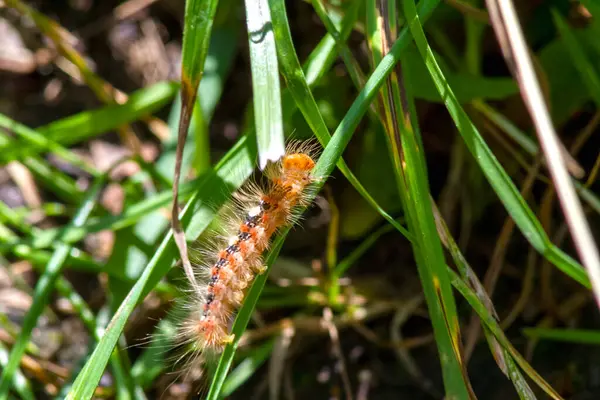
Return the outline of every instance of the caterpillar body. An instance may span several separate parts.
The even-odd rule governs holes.
[[[197,275],[197,283],[192,285],[192,299],[188,306],[188,315],[179,334],[181,341],[191,344],[198,354],[218,354],[234,339],[230,331],[233,317],[243,301],[247,289],[257,275],[265,272],[262,256],[269,246],[270,241],[276,231],[297,222],[298,218],[298,206],[307,206],[310,201],[310,186],[316,179],[313,175],[315,146],[310,142],[289,144],[283,157],[276,163],[269,164],[264,172],[268,184],[262,186],[248,181],[235,195],[231,204],[226,206],[226,223],[223,233],[216,236],[210,248],[204,251],[202,264],[195,267]]]

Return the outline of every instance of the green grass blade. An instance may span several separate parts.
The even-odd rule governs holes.
[[[22,325],[21,332],[13,347],[6,367],[2,373],[0,380],[0,399],[7,395],[13,375],[25,350],[27,344],[38,319],[47,303],[50,295],[63,268],[69,254],[71,250],[71,246],[67,244],[61,244],[57,248],[50,259],[45,269],[36,286],[34,293],[32,306],[26,315]],[[85,200],[81,205],[70,224],[73,226],[80,226],[90,215],[96,203],[96,198],[102,187],[104,182],[104,175],[95,182],[95,183]]]
[[[253,349],[251,353],[242,361],[235,368],[228,376],[223,385],[221,396],[221,398],[224,398],[232,393],[251,377],[265,361],[271,353],[275,342],[274,340],[270,340],[265,343],[256,349]]]
[[[584,50],[566,21],[555,9],[552,9],[552,16],[556,26],[566,45],[575,66],[579,72],[584,83],[595,103],[597,107],[600,107],[600,80],[594,66],[587,57]]]
[[[268,0],[245,0],[252,80],[254,111],[254,117],[258,147],[260,170],[264,169],[269,161],[276,162],[285,152],[282,115],[281,97],[277,56]]]
[[[579,263],[552,244],[540,223],[487,145],[457,100],[442,73],[428,44],[412,0],[405,0],[404,5],[407,21],[412,33],[415,37],[415,42],[440,94],[445,100],[445,104],[467,146],[477,161],[490,184],[521,231],[534,248],[563,272],[586,287],[590,287],[590,282],[584,269]]]
[[[87,140],[98,135],[112,130],[124,124],[135,121],[158,110],[171,101],[179,89],[179,84],[172,82],[160,82],[132,93],[124,104],[106,106],[96,110],[82,112],[56,121],[42,127],[37,128],[36,131],[50,139],[62,145],[69,145]]]
[[[523,331],[526,336],[533,338],[557,341],[593,345],[600,345],[600,331],[594,330],[572,329],[562,329],[540,328],[525,328]]]
[[[137,304],[158,282],[170,268],[176,255],[176,248],[173,238],[173,232],[169,231],[139,278],[113,317],[98,345],[77,378],[67,398],[75,400],[82,400],[91,398],[105,368],[111,353],[117,342],[132,312]],[[181,220],[185,224],[194,217],[194,223],[188,226],[188,237],[195,238],[206,228],[214,216],[214,210],[207,208],[206,203],[218,206],[223,203],[230,194],[242,184],[253,171],[255,150],[248,143],[248,137],[243,137],[215,168],[212,172],[196,185],[194,194],[180,215]]]
[[[20,370],[17,368],[12,378],[12,384],[14,389],[19,395],[23,400],[34,400],[35,398],[29,381],[25,377]],[[6,368],[9,357],[9,352],[2,342],[0,342],[0,365],[3,369]]]
[[[273,19],[273,27],[279,55],[282,73],[286,82],[288,90],[312,130],[322,145],[326,145],[329,141],[331,136],[310,89],[294,49],[286,13],[284,1],[279,0],[269,0]],[[409,232],[389,215],[382,208],[362,185],[351,171],[342,158],[338,163],[338,167],[347,179],[372,207],[376,210],[392,225],[407,238],[411,237]],[[358,1],[352,6],[357,7],[362,3]],[[356,10],[349,10],[350,16]],[[349,33],[348,28],[344,32]],[[340,39],[345,37],[338,35]]]
[[[486,313],[486,319],[497,322],[497,314],[493,304],[481,282],[466,260],[451,234],[436,205],[435,209],[436,223],[440,237],[450,253],[454,262],[458,269],[463,282],[477,297],[478,305],[481,311]],[[493,356],[502,372],[512,381],[516,391],[522,399],[536,399],[529,385],[514,362],[509,350],[501,346],[490,330],[483,324],[483,330]],[[452,274],[455,273],[448,267]],[[549,386],[544,381],[543,385]]]
[[[413,96],[412,77],[413,72],[408,63],[403,62],[400,68],[392,72],[382,92],[382,101],[384,112],[382,120],[388,139],[389,147],[393,162],[398,193],[401,199],[409,230],[418,233],[414,235],[413,250],[434,333],[435,339],[439,354],[446,396],[453,398],[469,398],[472,392],[461,353],[460,330],[454,297],[446,269],[443,251],[433,215],[424,153]],[[393,7],[383,7],[386,3],[370,0],[367,7],[367,33],[374,61],[377,62],[387,50],[387,43],[394,35],[397,17]]]
[[[188,279],[193,286],[197,285],[196,279],[189,260],[185,235],[179,219],[179,203],[178,199],[183,152],[196,103],[198,87],[202,78],[214,20],[218,3],[218,0],[201,1],[197,0],[188,0],[185,7],[181,73],[181,109],[178,128],[173,185],[173,204],[171,210],[171,223],[175,242],[179,251],[184,270]],[[201,130],[202,134],[207,134],[207,130]]]
[[[19,152],[22,154],[30,154],[35,152],[50,151],[59,156],[66,161],[93,175],[98,175],[98,172],[78,156],[69,151],[59,144],[34,130],[5,116],[0,113],[0,126],[15,133],[20,140],[17,140],[12,143],[18,143]],[[5,152],[3,148],[1,155],[1,161],[6,162],[11,161],[15,154],[11,157],[10,152]]]

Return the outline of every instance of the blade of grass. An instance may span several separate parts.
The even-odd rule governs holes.
[[[57,292],[68,300],[70,304],[90,333],[96,344],[103,335],[104,330],[99,326],[93,313],[85,301],[74,289],[67,279],[59,278],[56,283]],[[117,398],[122,399],[131,398],[135,392],[142,390],[133,378],[130,370],[124,366],[119,354],[120,349],[115,349],[111,355],[110,360],[110,364],[115,378]]]
[[[259,166],[262,171],[269,161],[277,162],[285,151],[282,117],[281,98],[277,54],[268,0],[245,0],[247,20],[253,93],[254,113],[259,159]]]
[[[12,384],[14,389],[19,395],[23,400],[34,400],[35,398],[29,381],[25,377],[22,373],[20,369],[17,368],[12,379]],[[0,365],[3,369],[6,368],[9,357],[9,352],[2,342],[0,342]]]
[[[550,385],[548,385],[545,381],[529,364],[518,352],[506,337],[495,318],[489,312],[484,305],[479,299],[477,294],[452,270],[448,270],[452,280],[452,284],[468,302],[475,312],[477,313],[481,320],[498,341],[502,347],[506,350],[523,371],[533,380],[553,399],[563,399]]]
[[[7,396],[13,374],[18,366],[27,344],[38,319],[47,303],[50,295],[63,268],[69,254],[71,250],[71,246],[67,244],[61,244],[54,252],[36,286],[34,293],[32,306],[26,315],[22,325],[21,332],[16,341],[12,349],[6,368],[4,369],[0,378],[0,398]],[[80,226],[90,215],[96,203],[96,198],[104,183],[105,177],[104,175],[97,179],[86,198],[70,223],[71,226]]]
[[[586,55],[584,50],[577,39],[566,21],[556,9],[551,9],[552,15],[556,26],[566,45],[566,47],[572,58],[575,66],[579,72],[584,83],[595,103],[597,107],[600,107],[600,80],[594,66]]]
[[[523,331],[526,336],[533,338],[575,343],[591,345],[600,345],[600,331],[594,330],[570,329],[533,328],[525,328]]]
[[[279,0],[269,0],[273,19],[273,27],[283,76],[286,81],[288,91],[293,98],[308,124],[320,142],[324,147],[329,141],[331,136],[310,89],[294,49],[286,13],[284,2]],[[392,225],[407,238],[412,238],[407,230],[384,211],[351,171],[343,159],[338,162],[338,167],[347,179],[364,198],[375,209]],[[347,11],[350,13],[358,11],[358,8]],[[361,6],[361,1],[357,1],[355,7]],[[344,37],[340,34],[339,39]],[[350,32],[347,28],[345,32]]]
[[[121,125],[132,122],[161,108],[173,98],[179,88],[178,83],[168,82],[161,82],[139,90],[131,94],[128,100],[123,104],[109,105],[93,111],[85,111],[56,121],[44,126],[34,129],[38,134],[45,137],[48,141],[52,141],[64,146],[70,145],[81,142],[116,128]],[[25,153],[22,148],[22,144],[14,142],[5,146],[1,146],[3,159],[22,158],[23,154],[31,156],[41,150],[50,150],[49,146],[41,146],[37,149],[28,149]]]
[[[461,353],[460,331],[455,302],[446,269],[442,247],[435,225],[429,193],[428,180],[413,95],[413,90],[410,85],[412,73],[407,62],[403,62],[390,74],[381,94],[385,119],[383,121],[394,166],[395,178],[410,232],[418,232],[413,243],[413,250],[431,321],[440,358],[446,396],[458,398],[474,398]],[[397,18],[394,6],[375,0],[369,0],[367,10],[367,28],[370,46],[375,63],[388,52],[390,42],[395,32],[395,22]]]
[[[419,19],[412,1],[408,0],[403,2],[408,25],[416,39],[417,46],[440,94],[444,99],[445,104],[467,146],[480,166],[488,181],[517,225],[531,245],[553,264],[566,274],[586,287],[590,287],[590,283],[584,270],[580,264],[554,245],[549,239],[540,223],[487,145],[457,100],[443,75],[427,42]]]
[[[63,145],[69,145],[88,140],[93,137],[117,128],[122,125],[135,121],[160,109],[173,99],[180,86],[175,82],[160,82],[133,92],[125,103],[108,105],[96,110],[81,112],[35,129],[41,134]]]
[[[497,314],[492,301],[481,282],[464,257],[449,230],[438,208],[432,200],[437,229],[443,244],[447,247],[464,283],[470,288],[477,297],[482,311],[485,310],[487,320],[493,320],[497,325],[498,321]],[[535,399],[533,392],[517,367],[508,349],[502,347],[489,329],[483,324],[483,330],[493,356],[497,364],[501,370],[512,382],[520,397],[524,399]],[[549,386],[546,382],[542,382],[539,386]]]
[[[199,0],[187,0],[185,10],[181,73],[181,99],[182,103],[178,129],[173,186],[173,203],[171,213],[171,221],[174,239],[179,251],[185,273],[192,287],[196,289],[198,285],[188,257],[187,246],[184,233],[179,219],[179,207],[178,196],[183,152],[192,116],[196,102],[198,87],[203,76],[205,60],[208,52],[212,27],[218,3],[218,0],[203,1]]]
[[[111,353],[117,342],[132,312],[139,301],[153,288],[170,268],[178,250],[173,240],[173,232],[169,231],[139,278],[113,317],[102,338],[76,380],[66,399],[81,400],[86,400],[91,398],[105,368]],[[217,208],[226,200],[228,196],[244,182],[252,172],[255,158],[255,149],[249,144],[250,140],[245,135],[203,180],[195,185],[195,191],[180,215],[182,222],[186,225],[194,216],[194,222],[188,225],[188,236],[195,239],[208,225],[216,213],[205,205],[210,204]]]
[[[251,353],[244,358],[229,375],[223,385],[221,396],[222,399],[230,395],[248,380],[260,367],[265,361],[271,353],[275,344],[275,340],[271,339],[256,349],[253,349]]]
[[[26,154],[30,154],[31,150],[38,151],[50,151],[59,156],[66,161],[93,175],[98,175],[97,171],[82,159],[59,144],[34,130],[9,118],[4,115],[0,114],[0,126],[15,133],[17,137],[21,139],[11,142],[19,145],[19,151]],[[6,158],[7,154],[2,148],[2,161],[7,162],[12,160],[12,158]]]

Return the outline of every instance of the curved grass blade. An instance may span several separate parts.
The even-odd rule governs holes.
[[[124,104],[112,104],[96,110],[82,112],[56,121],[36,129],[41,133],[64,145],[69,145],[87,140],[90,138],[117,128],[122,125],[135,121],[160,109],[173,99],[180,87],[178,82],[160,82],[133,92]]]
[[[193,112],[196,107],[196,102],[198,87],[203,75],[205,61],[208,51],[212,28],[219,0],[187,0],[184,19],[185,23],[184,29],[182,53],[181,86],[181,110],[178,130],[173,183],[173,202],[171,214],[171,221],[174,239],[179,251],[185,273],[192,287],[196,288],[198,285],[189,260],[186,241],[179,217],[179,207],[178,196],[183,153]]]
[[[233,18],[222,26],[215,26],[212,34],[205,65],[205,72],[198,88],[200,95],[196,101],[200,106],[203,119],[201,126],[202,131],[196,133],[196,124],[191,123],[182,162],[182,169],[186,172],[193,158],[198,159],[198,150],[192,147],[197,146],[196,142],[208,147],[208,133],[203,129],[207,129],[222,94],[225,83],[235,57],[238,52],[237,40],[239,36],[239,25]],[[163,150],[156,164],[157,168],[163,175],[173,177],[174,171],[177,137],[173,135],[163,142]],[[181,112],[181,96],[176,96],[171,108],[168,119],[169,132],[176,132]],[[202,153],[201,157],[205,160],[203,164],[208,167],[210,155]],[[196,168],[195,172],[198,176],[202,172]],[[184,189],[180,186],[180,192]]]
[[[139,278],[113,317],[104,334],[85,366],[75,381],[66,399],[79,400],[86,400],[91,398],[105,368],[111,353],[117,342],[132,312],[139,301],[154,287],[170,268],[177,252],[173,239],[173,232],[169,231]],[[255,149],[245,135],[227,154],[210,173],[203,177],[195,187],[195,191],[180,215],[182,222],[187,225],[194,217],[194,222],[188,225],[188,236],[195,239],[209,224],[216,213],[206,203],[218,207],[230,196],[231,192],[239,187],[254,170]]]
[[[264,169],[269,161],[277,162],[285,152],[282,115],[281,98],[277,57],[268,0],[245,0],[248,32],[253,94],[254,111],[260,170]]]
[[[476,296],[482,312],[486,311],[486,318],[493,321],[497,324],[498,317],[494,306],[485,289],[459,249],[436,205],[432,201],[434,208],[434,214],[436,218],[436,225],[440,238],[449,251],[463,281]],[[502,347],[486,325],[483,325],[483,330],[494,359],[501,370],[512,382],[521,399],[534,399],[536,398],[528,384],[515,364],[508,350]],[[545,381],[543,385],[549,386]]]
[[[320,142],[324,147],[329,141],[331,136],[310,89],[298,59],[293,45],[284,2],[280,0],[269,0],[273,19],[273,27],[278,50],[282,73],[286,82],[288,90],[305,119]],[[339,159],[338,167],[346,178],[374,209],[378,211],[383,217],[401,233],[410,240],[411,234],[401,225],[382,209],[376,201],[362,185],[351,171],[343,159]],[[357,0],[352,6],[357,8],[349,10],[350,15],[357,11],[362,2]],[[344,38],[343,34],[338,36],[338,40]],[[349,34],[349,30],[345,29],[345,33]]]
[[[409,28],[414,36],[418,48],[440,94],[444,99],[445,104],[467,146],[477,161],[490,184],[521,231],[534,248],[539,251],[542,255],[566,274],[586,287],[590,287],[590,282],[583,267],[576,261],[554,245],[549,239],[540,223],[487,145],[457,100],[442,73],[428,44],[412,0],[405,0],[403,4]]]
[[[461,354],[460,330],[454,297],[448,276],[439,234],[436,229],[429,192],[429,187],[423,148],[414,101],[412,82],[413,71],[406,61],[401,63],[390,75],[382,91],[383,116],[382,121],[388,140],[389,148],[394,165],[395,180],[410,232],[420,232],[414,236],[413,250],[434,333],[435,339],[439,354],[446,396],[453,398],[475,398]],[[375,63],[387,52],[395,31],[395,22],[397,18],[395,6],[381,1],[369,0],[367,10],[367,34]]]
[[[4,369],[0,378],[0,398],[6,397],[9,389],[13,374],[18,366],[27,344],[38,319],[47,303],[50,295],[63,268],[71,249],[71,245],[67,244],[61,243],[54,252],[36,286],[33,296],[33,301],[32,306],[26,315],[22,325],[21,332],[16,341],[12,349],[6,368]],[[102,187],[107,176],[103,175],[97,179],[86,198],[70,223],[71,226],[80,226],[90,215],[96,203],[96,198]]]

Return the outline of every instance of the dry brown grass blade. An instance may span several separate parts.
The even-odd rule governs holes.
[[[598,305],[600,305],[600,256],[581,206],[565,164],[564,154],[551,120],[540,87],[513,4],[510,0],[486,0],[491,22],[506,60],[519,85],[525,103],[535,125],[541,147],[545,156],[563,211],[579,256],[588,273]]]

